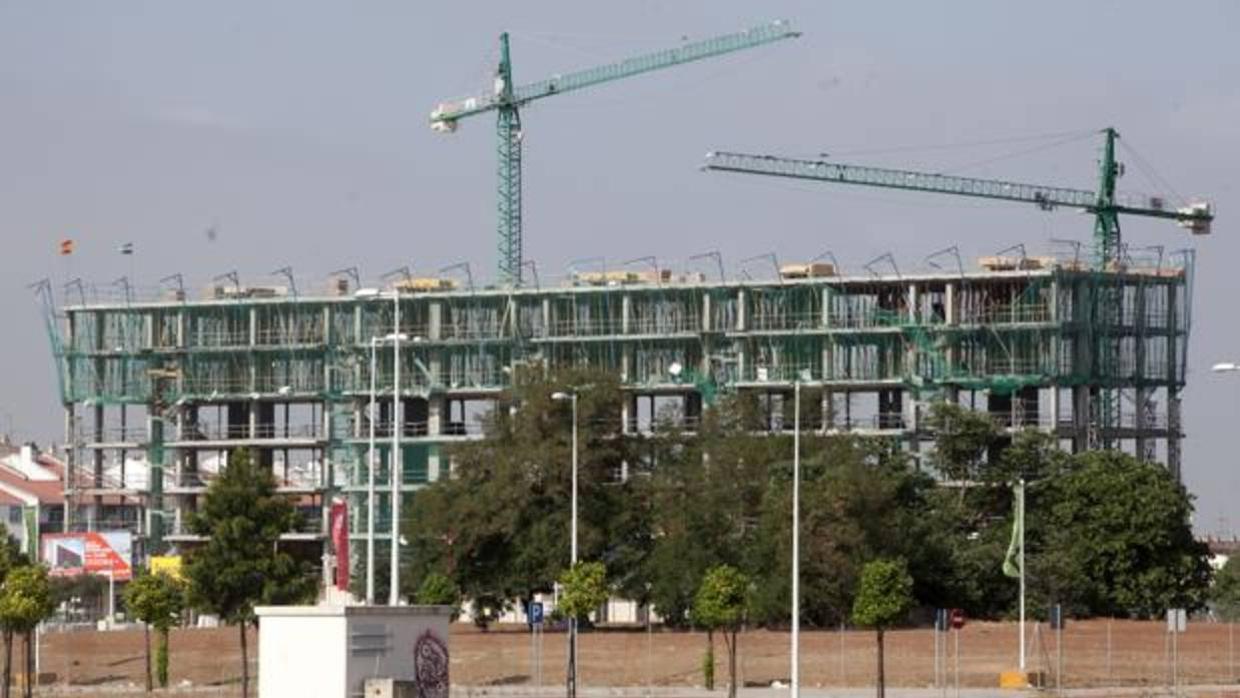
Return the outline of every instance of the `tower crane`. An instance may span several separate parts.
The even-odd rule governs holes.
[[[825,159],[809,160],[730,152],[708,152],[703,168],[707,170],[791,178],[833,183],[937,193],[1034,204],[1046,211],[1062,206],[1094,214],[1094,264],[1099,270],[1118,262],[1121,252],[1119,214],[1134,215],[1174,220],[1194,234],[1209,234],[1214,210],[1209,202],[1199,201],[1174,209],[1168,208],[1166,196],[1141,197],[1116,195],[1116,182],[1123,169],[1115,158],[1115,143],[1118,135],[1114,127],[1102,130],[1104,143],[1099,164],[1099,185],[1096,191],[931,173],[835,163]]]
[[[1104,139],[1099,165],[1099,183],[1096,191],[913,171],[844,164],[821,159],[809,160],[730,152],[708,152],[703,170],[739,173],[962,196],[1033,204],[1046,211],[1062,206],[1094,214],[1093,269],[1102,271],[1123,269],[1119,214],[1171,219],[1194,234],[1209,234],[1214,216],[1212,205],[1205,201],[1192,202],[1183,207],[1169,208],[1163,196],[1117,196],[1116,182],[1123,170],[1115,158],[1116,130],[1108,127],[1101,132]],[[1090,440],[1092,447],[1110,448],[1119,416],[1117,389],[1105,385],[1118,360],[1120,338],[1113,328],[1121,300],[1109,284],[1093,311],[1095,323],[1091,323],[1095,346],[1093,372],[1100,385],[1091,389]]]
[[[787,21],[781,20],[751,28],[746,31],[711,38],[575,72],[559,75],[514,88],[508,34],[500,34],[500,58],[492,91],[467,98],[441,103],[430,113],[431,129],[440,132],[454,132],[462,119],[493,111],[497,113],[498,159],[498,280],[502,285],[520,286],[522,278],[522,207],[521,162],[522,137],[520,110],[535,100],[682,64],[718,56],[798,36]]]

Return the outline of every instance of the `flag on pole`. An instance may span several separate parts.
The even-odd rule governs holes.
[[[75,241],[71,239],[64,239],[60,241],[60,255],[65,256],[73,254]]]
[[[1024,523],[1024,509],[1023,482],[1013,485],[1014,503],[1014,520],[1010,543],[1002,566],[1003,572],[1006,576],[1013,578],[1020,578],[1022,571],[1021,567],[1023,562],[1020,548]]]
[[[132,255],[134,252],[134,246],[132,242],[126,242],[121,245],[117,250],[123,255]]]

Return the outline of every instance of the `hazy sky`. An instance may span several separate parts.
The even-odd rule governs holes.
[[[1240,526],[1236,437],[1240,375],[1213,375],[1212,362],[1240,358],[1240,331],[1235,322],[1238,251],[1229,216],[1240,208],[1234,174],[1240,157],[1240,4],[1232,2],[737,2],[311,2],[0,2],[0,229],[4,244],[0,298],[5,330],[0,380],[0,428],[43,441],[61,437],[63,423],[46,338],[28,282],[48,276],[58,285],[76,276],[105,285],[124,274],[146,287],[177,271],[195,288],[234,268],[250,283],[272,283],[270,271],[291,264],[304,291],[321,289],[328,271],[356,264],[369,279],[406,263],[425,273],[467,259],[477,277],[492,277],[494,264],[494,122],[476,117],[450,137],[430,132],[425,116],[438,101],[487,89],[501,30],[510,31],[517,84],[785,16],[804,32],[802,39],[547,100],[524,111],[526,251],[545,278],[562,274],[569,260],[602,255],[613,263],[651,254],[672,262],[717,249],[729,264],[768,251],[792,261],[832,249],[847,271],[890,250],[907,271],[938,249],[957,244],[967,260],[1021,241],[1041,250],[1049,237],[1089,239],[1091,219],[1072,212],[1049,214],[1011,204],[757,180],[697,171],[705,151],[728,148],[799,156],[827,152],[842,160],[1092,188],[1098,138],[1088,136],[1016,157],[1003,157],[1056,141],[1019,139],[1046,134],[1080,134],[1109,125],[1182,196],[1209,195],[1220,210],[1213,237],[1191,239],[1170,223],[1127,218],[1123,234],[1135,244],[1195,245],[1199,253],[1185,418],[1185,479],[1199,498],[1198,529]],[[1161,189],[1122,151],[1130,166],[1120,188],[1148,192]],[[54,249],[63,236],[79,241],[67,263]],[[978,141],[1005,141],[991,147],[916,148]],[[134,242],[133,258],[115,253],[121,242]]]

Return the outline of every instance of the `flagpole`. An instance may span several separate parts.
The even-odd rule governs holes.
[[[1026,666],[1026,640],[1025,635],[1026,599],[1025,548],[1025,484],[1023,478],[1018,481],[1017,490],[1017,511],[1019,531],[1019,625],[1020,638],[1019,647],[1019,667],[1023,676]]]

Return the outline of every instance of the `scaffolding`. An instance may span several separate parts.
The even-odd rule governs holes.
[[[587,367],[615,372],[628,394],[619,422],[627,432],[640,432],[654,421],[655,399],[680,401],[677,413],[690,428],[719,391],[755,391],[776,414],[799,381],[822,401],[815,429],[899,438],[916,458],[933,437],[923,416],[934,401],[953,401],[988,412],[1003,429],[1040,428],[1074,451],[1103,445],[1163,463],[1180,477],[1180,405],[1191,316],[1192,254],[1136,260],[1098,271],[1064,260],[972,271],[712,282],[663,274],[637,280],[540,288],[458,290],[447,283],[427,291],[407,286],[398,294],[400,328],[393,328],[393,304],[350,295],[346,286],[329,296],[290,295],[273,289],[212,288],[203,300],[177,292],[154,298],[97,294],[79,283],[58,309],[47,286],[40,290],[66,418],[69,470],[65,518],[69,531],[98,525],[78,514],[80,506],[112,493],[139,498],[148,510],[140,532],[149,552],[195,540],[183,524],[231,448],[251,447],[298,503],[304,517],[291,539],[326,546],[328,505],[334,496],[349,498],[351,537],[366,531],[367,438],[373,421],[379,440],[377,525],[381,540],[391,541],[387,502],[389,445],[395,430],[403,453],[402,491],[412,491],[450,471],[445,446],[481,435],[483,418],[519,370]],[[394,351],[381,349],[375,357],[376,410],[369,409],[371,340],[397,330],[409,339],[401,344],[400,410],[393,414]],[[132,483],[108,464],[140,456],[150,463],[148,482]],[[772,417],[771,429],[791,428]]]

